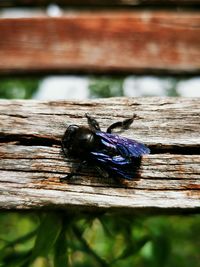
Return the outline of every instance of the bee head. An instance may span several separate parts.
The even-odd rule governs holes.
[[[63,150],[66,155],[79,156],[83,156],[90,152],[91,149],[94,148],[95,142],[95,135],[92,130],[87,127],[74,125],[70,125],[67,129],[63,137],[62,142],[62,146]]]
[[[69,154],[73,148],[73,146],[72,146],[74,142],[72,141],[76,138],[77,132],[79,128],[79,126],[77,125],[70,125],[66,130],[62,140],[62,144],[63,152],[64,150],[65,154]]]

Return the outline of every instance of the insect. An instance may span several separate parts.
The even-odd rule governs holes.
[[[99,124],[93,117],[86,113],[85,115],[88,122],[88,126],[69,125],[65,132],[61,143],[63,152],[66,157],[71,157],[80,159],[80,163],[76,169],[61,179],[61,181],[70,178],[79,172],[85,164],[89,164],[95,167],[99,174],[104,177],[115,176],[126,179],[134,179],[134,173],[138,166],[142,155],[150,153],[150,149],[143,144],[131,139],[125,138],[111,132],[116,128],[128,129],[137,115],[133,115],[131,118],[111,124],[108,128],[106,132],[101,131]]]

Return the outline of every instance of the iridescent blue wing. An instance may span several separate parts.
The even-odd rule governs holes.
[[[145,145],[134,140],[123,137],[114,134],[104,133],[106,132],[97,131],[96,134],[99,138],[101,143],[101,148],[97,151],[92,151],[91,156],[93,160],[102,166],[106,170],[111,174],[115,174],[126,179],[132,179],[136,170],[138,166],[139,160],[142,155],[150,153],[150,150]]]
[[[134,157],[139,157],[145,154],[149,154],[150,153],[150,149],[143,144],[138,142],[134,140],[119,136],[120,135],[106,133],[104,132],[97,131],[96,134],[97,136],[101,137],[101,142],[106,146],[109,148],[110,147],[117,149],[118,152],[120,152],[121,156]]]
[[[115,174],[116,175],[125,179],[133,179],[134,177],[134,175],[138,166],[138,161],[133,159],[137,159],[139,158],[130,159],[132,160],[127,159],[124,159],[124,158],[120,156],[116,156],[112,157],[106,154],[97,152],[91,152],[92,155],[95,163],[97,163],[111,175]]]

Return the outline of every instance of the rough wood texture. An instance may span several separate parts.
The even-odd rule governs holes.
[[[53,3],[55,3],[62,6],[62,5],[67,6],[67,5],[78,6],[83,6],[87,5],[96,6],[136,6],[145,5],[143,6],[154,5],[164,5],[168,6],[173,5],[185,5],[190,6],[196,4],[200,4],[200,0],[54,0]],[[52,3],[52,1],[53,0],[11,0],[9,1],[5,0],[1,0],[0,5],[1,6],[44,6]]]
[[[63,17],[57,18],[42,17],[38,18],[10,19],[0,19],[0,31],[2,38],[0,38],[0,73],[23,73],[68,72],[79,72],[106,73],[110,72],[141,73],[199,73],[200,65],[200,14],[195,12],[161,12],[139,11],[96,12],[79,12],[67,13]]]
[[[63,102],[11,101],[0,101],[0,208],[5,209],[56,208],[71,208],[103,210],[143,210],[160,208],[165,211],[173,209],[181,211],[186,210],[193,212],[199,211],[200,205],[200,157],[199,153],[200,143],[200,99],[168,98],[112,98],[100,100],[76,102],[77,101]],[[85,112],[92,114],[97,118],[104,129],[114,121],[121,120],[130,116],[135,112],[138,116],[131,128],[123,133],[123,135],[146,143],[153,150],[150,155],[143,157],[140,170],[136,177],[131,181],[121,183],[113,179],[100,178],[92,168],[87,168],[68,183],[61,183],[58,179],[69,172],[72,165],[76,165],[77,161],[63,158],[60,147],[60,140],[68,124],[86,124]]]

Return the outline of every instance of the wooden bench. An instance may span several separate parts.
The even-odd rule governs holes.
[[[192,98],[166,98],[117,98],[81,101],[42,102],[30,101],[0,101],[0,208],[5,209],[77,208],[82,209],[120,211],[151,210],[200,212],[200,135],[200,100]],[[0,75],[38,74],[61,73],[125,74],[194,75],[199,74],[200,64],[200,13],[192,9],[192,4],[199,7],[200,1],[170,1],[170,10],[161,10],[156,8],[157,3],[161,5],[164,1],[131,1],[111,1],[119,8],[116,10],[106,9],[90,12],[86,10],[65,13],[60,17],[52,18],[45,15],[29,18],[0,18]],[[68,183],[60,183],[59,179],[65,175],[76,162],[70,159],[64,159],[61,153],[60,140],[67,126],[72,123],[83,125],[87,123],[83,115],[87,112],[93,114],[100,122],[104,130],[111,122],[127,118],[136,112],[138,119],[123,135],[143,142],[151,148],[152,154],[143,157],[140,172],[134,180],[123,184],[116,183],[115,179],[99,178],[92,168],[86,169]],[[177,3],[191,7],[178,13],[175,8]],[[140,8],[127,10],[121,9],[123,5],[130,6],[138,4]],[[49,1],[29,1],[29,5],[43,4]],[[141,9],[144,2],[152,5],[151,10]],[[83,5],[83,1],[64,1],[69,4]],[[24,5],[28,2],[18,0],[9,3]],[[87,4],[101,4],[106,2],[89,0]],[[63,4],[64,0],[55,2]]]

